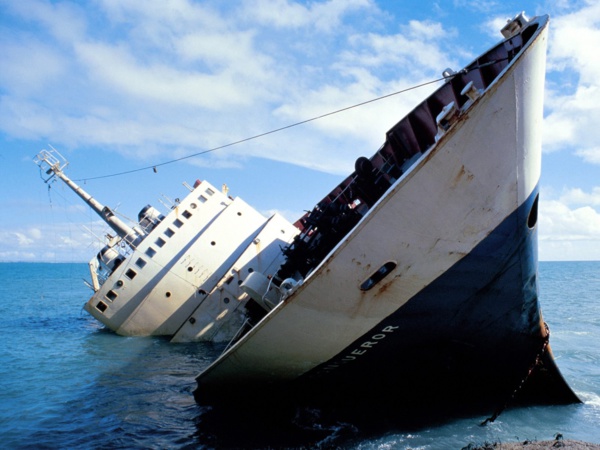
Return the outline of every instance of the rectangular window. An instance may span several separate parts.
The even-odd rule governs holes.
[[[140,258],[138,258],[135,264],[140,268],[142,268],[146,265],[146,261],[144,259]]]
[[[207,200],[207,198],[202,195],[201,194],[198,198],[201,203],[205,203]]]
[[[166,243],[163,239],[159,237],[159,238],[156,239],[155,244],[159,247],[163,247]]]
[[[181,220],[177,219],[172,223],[178,228],[181,228],[183,226],[183,222]]]
[[[125,274],[129,279],[133,280],[137,274],[133,269],[128,269]]]
[[[96,306],[96,310],[97,308],[101,313],[105,312],[108,307],[104,302],[100,301],[99,301]]]
[[[106,294],[106,298],[110,301],[112,302],[113,301],[117,298],[117,293],[116,293],[110,289]]]
[[[167,228],[164,232],[165,235],[170,238],[171,237],[176,233],[172,230],[173,229]]]
[[[150,247],[146,250],[145,254],[151,258],[156,254],[156,250],[155,250],[151,247]]]
[[[214,195],[215,192],[212,189],[208,188],[207,188],[205,192],[210,196]]]
[[[182,214],[186,219],[189,219],[192,215],[189,211],[185,210]]]

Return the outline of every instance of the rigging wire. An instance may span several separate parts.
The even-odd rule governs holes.
[[[153,170],[155,173],[157,168],[163,166],[199,156],[256,139],[285,130],[327,117],[355,108],[362,106],[406,92],[412,90],[417,89],[450,78],[456,74],[449,76],[444,76],[440,78],[432,80],[404,89],[372,99],[304,120],[262,133],[236,141],[182,157],[156,164],[126,171],[110,174],[77,179],[72,181],[84,181],[100,179],[124,175],[147,170]]]

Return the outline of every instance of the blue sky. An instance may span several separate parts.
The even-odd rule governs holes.
[[[219,187],[226,182],[230,195],[239,196],[266,215],[277,210],[293,222],[350,172],[357,156],[372,154],[384,140],[385,132],[437,86],[433,84],[313,122],[176,163],[118,176],[108,176],[155,165],[217,147],[439,78],[444,68],[461,68],[500,39],[500,27],[521,10],[528,15],[550,14],[551,22],[546,85],[543,164],[541,186],[539,255],[541,260],[600,260],[600,57],[600,1],[500,1],[492,0],[416,1],[332,0],[328,1],[252,0],[231,2],[182,0],[92,0],[88,1],[0,0],[0,261],[87,261],[94,255],[106,228],[75,195],[58,182],[47,188],[32,158],[51,144],[70,161],[66,172],[101,202],[132,219],[148,203],[165,210],[158,199],[183,197],[187,192],[181,183],[203,179]]]

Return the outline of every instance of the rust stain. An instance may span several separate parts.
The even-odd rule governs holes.
[[[455,176],[453,184],[455,184],[456,185],[465,174],[466,173],[464,165],[462,165],[460,170],[458,174]]]
[[[390,280],[386,283],[382,285],[381,286],[374,295],[373,297],[376,298],[381,295],[385,293],[392,285],[394,283],[400,278],[401,278],[401,275],[396,275]]]
[[[452,184],[453,187],[457,186],[463,177],[466,175],[466,177],[467,181],[471,181],[474,179],[474,175],[466,170],[464,165],[461,165],[460,171],[458,173],[454,178]]]
[[[388,289],[391,284],[391,282],[388,282],[380,287],[375,295],[376,296],[378,296],[384,294]]]

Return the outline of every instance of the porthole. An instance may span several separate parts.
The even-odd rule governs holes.
[[[224,303],[227,304],[231,301],[230,300],[228,297],[225,297],[223,300]]]
[[[208,293],[203,289],[199,289],[198,292],[198,294],[202,295],[206,295]]]
[[[193,267],[191,266],[190,266],[187,268],[188,272],[192,272],[193,271]]]
[[[383,265],[360,285],[361,291],[367,291],[371,289],[378,283],[385,278],[388,274],[392,272],[397,265],[394,261],[389,261]]]
[[[172,294],[171,293],[170,291],[167,291],[165,295],[167,297],[165,298],[170,298]]]
[[[538,194],[535,199],[532,206],[528,217],[527,224],[530,229],[534,228],[537,223],[538,217],[538,208],[539,194]]]
[[[216,244],[216,242],[215,241],[211,241],[211,246],[215,246]]]

